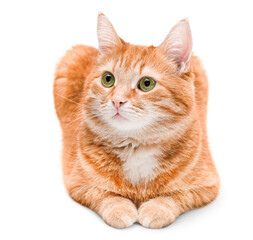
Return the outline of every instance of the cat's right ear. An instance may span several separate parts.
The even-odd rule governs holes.
[[[99,13],[98,17],[97,28],[98,41],[99,47],[99,51],[102,53],[106,53],[112,49],[112,48],[117,46],[121,44],[121,40],[120,39],[108,18],[102,13]]]

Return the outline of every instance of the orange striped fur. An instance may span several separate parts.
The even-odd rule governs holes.
[[[120,44],[114,46],[103,54],[93,47],[80,45],[69,50],[61,60],[56,70],[54,87],[55,107],[63,131],[63,170],[64,182],[68,192],[73,199],[79,203],[90,208],[100,214],[106,223],[117,228],[128,227],[137,221],[145,227],[160,228],[168,225],[174,221],[177,216],[184,212],[207,204],[216,198],[219,190],[219,178],[208,147],[206,128],[206,117],[208,94],[208,88],[207,77],[198,57],[194,56],[190,58],[190,66],[187,70],[180,73],[174,60],[166,57],[162,51],[155,47],[138,46],[127,43],[120,39]],[[128,121],[110,120],[108,116],[108,106],[113,96],[121,94],[129,103],[126,112],[132,122],[128,128]],[[139,79],[145,75],[154,78],[157,83],[154,89],[148,92],[143,92],[136,88]],[[101,83],[101,75],[108,71],[114,74],[116,82],[112,88],[105,88]]]

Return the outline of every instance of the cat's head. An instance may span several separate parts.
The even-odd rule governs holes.
[[[185,20],[181,21],[175,25],[160,46],[156,47],[152,46],[144,46],[134,45],[124,42],[117,34],[112,25],[103,13],[98,15],[98,29],[99,55],[97,65],[90,77],[86,85],[87,89],[85,99],[87,120],[95,127],[106,130],[105,132],[110,132],[122,134],[127,137],[138,135],[145,136],[157,135],[158,137],[176,129],[186,120],[191,111],[194,100],[194,93],[193,84],[188,75],[192,46],[192,41],[189,23]]]

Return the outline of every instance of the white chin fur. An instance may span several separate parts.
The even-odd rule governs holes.
[[[108,122],[112,127],[121,131],[140,130],[143,126],[143,125],[140,120],[138,123],[137,121],[135,122],[129,120],[125,118],[118,117],[114,117],[109,121]]]

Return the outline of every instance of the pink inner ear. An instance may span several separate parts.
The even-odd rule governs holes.
[[[158,48],[159,48],[165,53],[167,57],[171,59],[172,58],[177,64],[179,73],[185,72],[187,71],[189,67],[189,63],[191,55],[192,49],[192,39],[191,32],[189,24],[187,20],[182,20],[174,26],[163,42]]]

